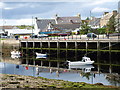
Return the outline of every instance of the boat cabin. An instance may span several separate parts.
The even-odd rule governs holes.
[[[90,61],[92,60],[88,57],[82,57],[82,61],[85,62]]]

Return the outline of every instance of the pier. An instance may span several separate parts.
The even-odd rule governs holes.
[[[53,48],[56,49],[67,50],[65,49],[70,50],[76,50],[91,51],[96,50],[96,51],[100,50],[98,51],[107,51],[116,52],[120,52],[120,40],[116,39],[103,39],[99,40],[101,39],[93,40],[94,39],[84,40],[80,39],[74,40],[61,39],[60,41],[60,39],[56,40],[37,39],[33,39],[25,40],[26,39],[20,41],[20,47],[23,49],[47,49],[52,50]]]

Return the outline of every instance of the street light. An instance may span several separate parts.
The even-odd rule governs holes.
[[[119,23],[120,19],[120,0],[118,3],[118,40],[119,40],[120,28],[120,21]]]
[[[33,15],[32,17],[32,40],[33,38]]]

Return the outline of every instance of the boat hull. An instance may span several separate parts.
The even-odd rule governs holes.
[[[37,57],[47,57],[47,54],[36,53]]]
[[[94,63],[94,61],[82,62],[83,61],[79,61],[75,62],[69,62],[69,65],[89,65]]]

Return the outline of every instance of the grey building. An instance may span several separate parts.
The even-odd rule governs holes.
[[[91,28],[95,29],[100,28],[100,18],[97,18],[93,17],[92,20],[91,19],[89,23],[88,23],[91,27]]]
[[[62,31],[67,30],[68,31],[72,30],[70,31],[77,29],[75,28],[79,28],[81,24],[81,18],[79,13],[77,16],[63,17],[59,17],[56,13],[55,18],[51,19],[40,19],[36,18],[35,21],[35,26],[34,26],[36,31],[39,33],[40,32],[45,32],[58,31],[56,30]]]
[[[55,19],[40,19],[36,18],[35,21],[36,19],[35,23],[36,21],[35,25],[35,29],[36,29],[41,32],[46,31],[46,26],[50,23],[55,24]]]

